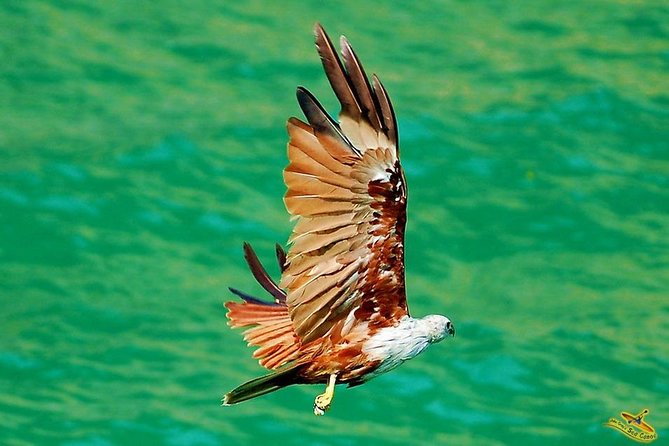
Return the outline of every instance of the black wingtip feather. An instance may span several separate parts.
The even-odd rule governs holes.
[[[259,260],[249,243],[244,242],[243,246],[244,252],[244,256],[253,275],[260,285],[275,298],[276,303],[285,302],[286,296],[285,292],[279,288],[279,287],[271,278]]]
[[[228,289],[234,294],[241,298],[246,302],[255,304],[266,305],[276,305],[272,302],[268,302],[258,298],[252,296],[235,288],[229,287]]]
[[[296,92],[297,100],[308,122],[314,130],[316,134],[321,133],[332,137],[340,143],[359,155],[359,152],[342,132],[339,126],[325,110],[312,93],[304,87],[298,86]]]
[[[387,135],[388,139],[398,148],[398,136],[396,119],[387,92],[376,76],[372,76],[371,84],[358,57],[349,42],[343,35],[340,39],[341,54],[340,58],[331,40],[322,25],[317,22],[314,28],[316,46],[329,81],[341,105],[341,113],[349,116],[355,120],[362,118],[368,121],[374,129]]]
[[[333,44],[327,33],[321,25],[317,23],[315,29],[315,39],[316,47],[322,62],[325,73],[335,94],[341,105],[341,113],[347,115],[356,120],[360,118],[362,112],[351,86],[351,81]]]
[[[282,273],[284,272],[287,266],[286,261],[287,260],[286,253],[282,247],[277,243],[275,246],[277,260],[279,265],[279,267]]]
[[[384,128],[390,141],[394,143],[399,154],[399,139],[397,122],[393,107],[386,89],[376,74],[372,74],[372,86],[379,104]]]
[[[378,113],[379,105],[371,86],[367,75],[355,52],[345,36],[341,36],[340,41],[341,51],[344,64],[353,91],[361,109],[373,127],[378,131],[382,131],[381,120]]]

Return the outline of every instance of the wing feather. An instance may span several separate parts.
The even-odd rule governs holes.
[[[389,144],[395,144],[396,149],[399,153],[399,145],[396,118],[388,94],[375,73],[372,77],[373,82],[372,82],[374,91],[378,99],[380,108],[381,108],[383,119],[383,124],[385,131],[384,133],[387,137]],[[380,146],[384,146],[382,143]]]
[[[318,233],[313,233],[308,237],[303,237],[296,239],[293,243],[293,249],[303,253],[312,252],[319,249],[324,246],[327,246],[340,241],[349,239],[356,236],[358,233],[358,227],[354,225],[348,225],[332,230],[322,231]]]
[[[288,124],[290,130],[295,134],[295,138],[291,142],[291,146],[288,150],[298,150],[303,152],[305,156],[311,157],[315,161],[335,173],[346,176],[350,173],[350,167],[345,165],[333,158],[328,151],[322,148],[318,143],[318,138],[312,133],[296,123],[304,124],[292,117]]]
[[[379,129],[381,124],[377,112],[378,108],[366,74],[357,56],[346,38],[343,35],[340,40],[340,44],[345,67],[349,75],[353,89],[355,90],[355,96],[358,100],[361,109],[364,114],[373,128]]]
[[[334,230],[344,226],[354,224],[354,215],[348,213],[335,216],[324,216],[302,217],[297,223],[289,242],[293,242],[299,238],[312,233],[321,233],[319,232]]]
[[[236,302],[227,302],[229,324],[233,327],[249,327],[244,332],[244,338],[249,345],[260,347],[254,352],[253,357],[259,360],[260,364],[269,369],[274,369],[290,361],[297,359],[298,353],[302,347],[296,334],[287,307],[282,304],[275,305],[266,303]]]
[[[353,92],[350,79],[345,70],[328,35],[319,23],[315,27],[316,46],[323,64],[326,75],[341,105],[341,113],[345,114],[354,120],[359,121],[361,117],[361,110],[360,105]]]
[[[341,41],[343,61],[338,57],[331,41],[322,27],[317,23],[315,30],[317,48],[321,58],[326,75],[341,105],[341,110],[339,116],[339,126],[346,137],[358,151],[363,152],[368,148],[397,146],[397,133],[394,114],[387,94],[376,76],[373,76],[371,88],[361,63],[347,40],[342,37]]]

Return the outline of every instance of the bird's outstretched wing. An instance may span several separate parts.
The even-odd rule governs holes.
[[[296,221],[280,285],[287,293],[286,300],[295,332],[304,344],[329,333],[335,327],[343,334],[361,321],[373,328],[392,324],[407,312],[404,273],[404,234],[406,218],[406,184],[399,160],[398,139],[396,120],[388,95],[377,77],[373,75],[371,84],[346,38],[341,39],[343,61],[338,57],[330,40],[321,26],[315,25],[316,43],[327,76],[341,106],[338,123],[333,120],[309,91],[301,87],[297,91],[297,98],[309,124],[290,118],[287,125],[290,138],[288,146],[289,164],[284,172],[284,179],[288,189],[284,199],[287,210]]]

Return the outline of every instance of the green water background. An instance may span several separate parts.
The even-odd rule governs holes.
[[[658,429],[661,444],[669,435],[669,7],[661,1],[446,1],[381,4],[355,1],[251,2],[209,1],[118,2],[7,0],[0,8],[0,444],[110,445],[123,444],[211,445],[254,444],[364,445],[632,444],[622,434],[601,426],[610,416],[650,408],[647,421]],[[241,243],[247,239],[271,265],[273,242],[285,242],[292,228],[282,204],[286,117],[300,114],[293,93],[297,85],[307,85],[333,113],[337,108],[313,47],[312,25],[320,20],[332,35],[347,34],[369,71],[378,73],[391,94],[398,115],[410,200],[406,246],[408,294],[413,314],[446,313],[455,323],[459,334],[396,370],[356,389],[338,389],[332,412],[319,420],[310,413],[317,387],[291,388],[239,406],[224,409],[218,405],[222,393],[262,372],[238,333],[227,328],[222,302],[231,298],[227,285],[260,294],[241,257]]]

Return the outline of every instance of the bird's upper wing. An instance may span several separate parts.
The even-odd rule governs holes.
[[[342,107],[338,123],[331,118],[311,93],[300,87],[296,96],[309,124],[292,117],[288,122],[289,141],[288,152],[290,162],[284,172],[284,179],[288,189],[284,199],[287,210],[297,222],[289,241],[290,245],[280,285],[287,291],[287,303],[296,334],[306,343],[323,336],[339,323],[339,330],[348,330],[357,322],[363,321],[372,327],[389,325],[407,312],[404,275],[404,233],[406,218],[406,185],[399,159],[397,124],[388,95],[375,75],[371,85],[356,56],[345,38],[341,38],[343,65],[323,28],[317,25],[315,30],[317,47],[327,76]]]

